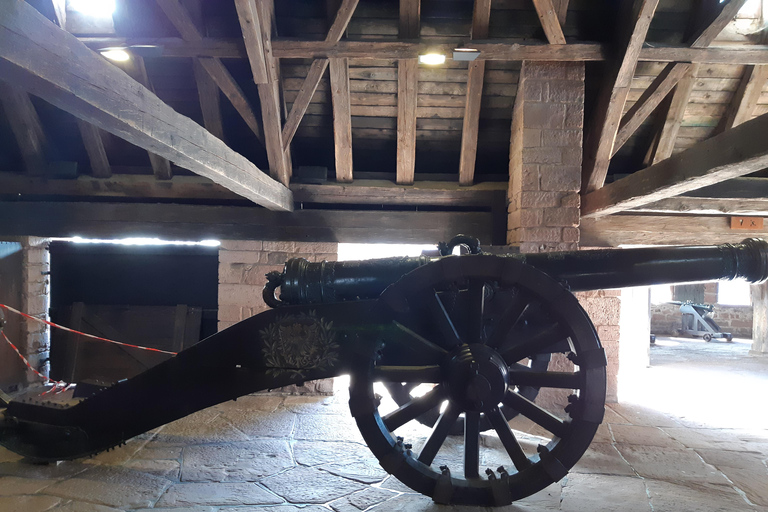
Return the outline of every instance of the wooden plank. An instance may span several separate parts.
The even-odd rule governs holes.
[[[649,161],[653,164],[655,164],[670,157],[674,148],[678,133],[682,123],[692,90],[696,82],[699,66],[694,64],[678,82],[672,95],[664,124],[659,134],[657,143],[652,151]]]
[[[605,186],[600,189],[582,196],[582,217],[592,217],[610,214],[637,207],[732,178],[745,175],[768,167],[768,140],[760,135],[768,131],[768,114],[747,122],[726,132],[700,143],[685,151]]]
[[[625,30],[626,35],[622,36],[617,44],[622,49],[616,61],[611,64],[601,87],[596,107],[585,142],[584,160],[582,176],[582,192],[591,192],[600,188],[604,183],[613,150],[614,143],[626,99],[629,91],[641,48],[659,0],[635,0],[632,13]]]
[[[238,206],[211,206],[159,203],[61,203],[14,201],[0,202],[0,235],[7,236],[69,236],[74,232],[86,237],[102,238],[106,237],[153,236],[170,239],[303,240],[313,242],[412,243],[436,242],[451,239],[457,232],[479,237],[482,243],[504,244],[504,239],[493,239],[494,215],[507,216],[503,208],[498,212],[480,211],[392,211],[370,210],[299,210],[291,213],[270,211],[262,208]]]
[[[765,230],[752,232],[748,231],[731,229],[729,216],[648,215],[640,214],[635,215],[621,214],[597,218],[583,219],[580,226],[581,245],[585,247],[617,246],[622,245],[673,245],[696,244],[707,245],[723,243],[735,243],[749,237],[760,237],[765,238],[768,234]]]
[[[348,182],[353,180],[352,134],[348,63],[347,59],[330,59],[330,76],[333,112],[336,180],[340,182]]]
[[[223,124],[221,114],[219,89],[216,84],[200,63],[198,59],[193,59],[193,66],[196,84],[205,128],[215,137],[224,140]]]
[[[87,122],[78,119],[77,122],[81,137],[90,162],[92,176],[98,178],[109,178],[112,174],[110,166],[101,135],[101,130]]]
[[[420,36],[420,14],[421,0],[400,0],[399,9],[399,39],[418,39]]]
[[[188,306],[184,304],[177,304],[175,311],[174,320],[173,351],[180,352],[184,349],[186,336],[186,329],[188,310]]]
[[[467,90],[465,109],[463,117],[462,137],[459,167],[459,182],[463,185],[469,185],[473,183],[477,151],[477,143],[480,113],[482,102],[485,67],[485,61],[471,61],[468,67]],[[475,0],[474,4],[472,34],[473,38],[487,38],[490,19],[491,5],[491,0]]]
[[[403,59],[398,62],[398,104],[397,127],[397,155],[396,180],[398,184],[412,184],[414,180],[415,166],[416,132],[418,77],[418,61],[414,59]]]
[[[644,92],[635,104],[626,112],[622,118],[613,148],[612,157],[636,131],[647,118],[659,105],[691,68],[692,64],[682,63],[675,63],[667,66]]]
[[[550,44],[566,44],[566,42],[559,19],[560,14],[559,10],[555,8],[553,0],[533,0],[534,6],[536,10],[547,39]],[[567,10],[567,2],[566,7]]]
[[[264,84],[268,81],[262,32],[260,24],[258,20],[257,8],[255,0],[235,0],[238,17],[243,35],[245,45],[248,50],[248,57],[252,72],[255,84]]]
[[[631,212],[643,213],[666,214],[707,215],[732,215],[768,217],[768,197],[750,199],[711,197],[696,197],[678,196],[656,201],[631,210]]]
[[[22,157],[25,172],[30,175],[45,175],[47,167],[47,160],[45,154],[47,139],[36,110],[29,96],[25,90],[8,82],[0,81],[0,101]]]
[[[204,176],[267,208],[291,210],[293,206],[291,191],[267,177],[255,166],[191,120],[179,114],[160,100],[150,91],[83,45],[73,36],[55,26],[25,2],[0,3],[0,73],[46,101],[136,145],[173,161],[178,165]]]
[[[312,64],[288,115],[282,132],[283,148],[287,150],[306,110],[317,88],[328,65],[328,59],[316,59]],[[360,0],[343,0],[325,39],[326,42],[336,42],[340,40]]]
[[[745,71],[740,83],[739,87],[736,91],[726,113],[723,117],[720,126],[718,126],[717,132],[721,132],[729,129],[751,119],[760,98],[763,87],[768,79],[768,66],[765,65],[761,66],[749,66]]]

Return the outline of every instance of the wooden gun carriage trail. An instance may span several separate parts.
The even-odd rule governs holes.
[[[263,295],[273,309],[240,322],[135,377],[100,390],[70,406],[47,402],[45,397],[7,403],[0,419],[0,444],[33,460],[50,461],[79,458],[110,448],[144,432],[207,407],[257,391],[347,374],[351,376],[349,408],[364,438],[383,468],[409,487],[442,503],[501,506],[535,493],[564,477],[588,448],[605,414],[606,358],[592,323],[571,292],[665,283],[742,278],[755,283],[768,279],[768,242],[751,238],[739,244],[499,255],[483,254],[476,240],[461,235],[439,246],[442,256],[314,263],[301,259],[288,260],[282,273],[270,273]],[[435,464],[437,453],[451,436],[464,436],[456,466]],[[507,461],[484,469],[488,435],[494,433]],[[522,446],[516,419],[526,419],[539,443],[535,452]],[[549,387],[569,395],[565,405],[536,403],[538,394]],[[423,446],[416,446],[408,436],[416,427],[431,429]],[[374,387],[387,389],[398,407],[386,410]],[[450,255],[456,244],[468,246],[470,254]]]

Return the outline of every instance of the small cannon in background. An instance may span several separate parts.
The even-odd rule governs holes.
[[[350,374],[350,411],[369,447],[385,470],[410,487],[440,502],[488,506],[504,505],[532,494],[565,476],[588,448],[605,414],[606,358],[594,327],[571,291],[734,278],[758,282],[768,279],[768,244],[760,239],[716,246],[627,249],[494,256],[481,253],[477,242],[461,236],[441,248],[445,256],[314,263],[299,259],[288,260],[282,273],[271,273],[263,296],[274,308],[224,330],[139,375],[101,390],[71,406],[45,402],[45,398],[9,402],[0,419],[0,444],[36,460],[60,460],[81,457],[112,447],[134,436],[204,408],[261,390],[346,374]],[[537,395],[548,387],[568,394],[567,405],[536,404]],[[463,435],[449,464],[440,464],[439,450],[455,434]],[[429,428],[423,444],[415,448],[408,436],[423,425]],[[375,389],[387,388],[397,405],[387,411]],[[484,453],[487,443],[495,444],[506,460],[500,462]],[[466,244],[474,255],[447,256],[455,244]],[[518,419],[530,425],[526,434],[517,429]],[[497,467],[481,473],[481,465]],[[521,441],[535,440],[533,449]]]

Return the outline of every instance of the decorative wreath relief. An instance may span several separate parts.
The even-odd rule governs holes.
[[[338,346],[335,342],[336,333],[333,329],[333,321],[327,322],[322,318],[318,318],[315,311],[281,317],[264,329],[260,330],[260,335],[264,344],[263,351],[268,368],[267,375],[276,376],[288,371],[294,377],[304,377],[306,372],[310,370],[324,370],[332,366],[338,359]]]

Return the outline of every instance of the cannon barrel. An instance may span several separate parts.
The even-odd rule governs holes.
[[[732,279],[741,278],[754,283],[768,280],[768,242],[760,239],[747,239],[741,243],[712,246],[690,246],[592,250],[525,254],[507,254],[503,256],[520,260],[548,274],[574,291],[580,291],[660,284]],[[272,275],[264,293],[265,300],[271,305],[280,304],[274,298],[275,287],[280,286],[280,300],[287,304],[325,303],[378,297],[385,288],[410,271],[441,258],[422,256],[355,261],[313,263],[301,258],[288,260],[281,275]]]

